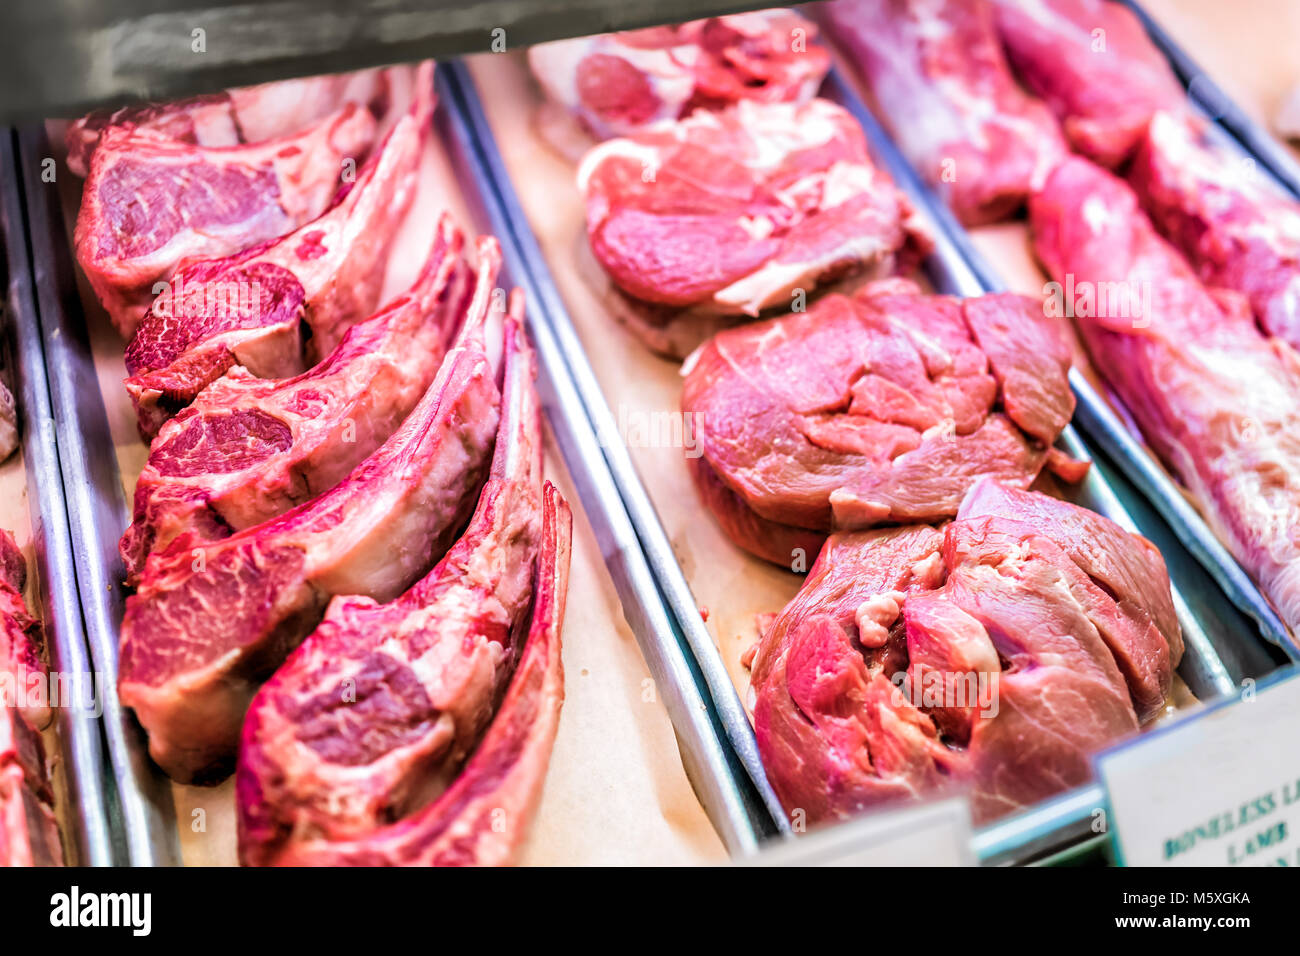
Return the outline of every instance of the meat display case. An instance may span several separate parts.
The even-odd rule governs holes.
[[[611,381],[635,380],[642,372],[603,354],[597,336],[622,334],[608,317],[589,315],[596,308],[589,299],[566,301],[551,270],[556,256],[563,258],[571,245],[561,226],[551,232],[550,245],[537,237],[540,195],[547,197],[546,216],[557,216],[556,184],[548,178],[534,188],[532,218],[516,190],[525,188],[522,160],[545,148],[519,121],[519,82],[515,76],[481,95],[475,84],[511,68],[493,56],[455,63],[451,68],[478,141],[478,153],[502,206],[501,220],[512,229],[539,286],[550,323],[560,329],[568,363],[583,391],[598,434],[617,434],[611,407],[631,403],[637,386],[612,386]],[[731,583],[744,573],[756,573],[758,562],[745,558],[736,566],[703,569],[700,555],[679,559],[693,498],[679,503],[656,477],[657,468],[644,458],[635,462],[624,444],[610,441],[603,449],[668,602],[710,681],[708,687],[735,749],[760,792],[768,792],[752,726],[733,683],[737,668],[719,646],[729,625],[716,586],[702,592],[713,576]],[[1279,650],[1254,636],[1256,630],[1162,521],[1114,469],[1097,457],[1071,428],[1061,442],[1067,452],[1094,460],[1094,471],[1076,501],[1156,540],[1167,561],[1188,648],[1180,673],[1196,697],[1209,702],[1230,694],[1242,679],[1272,672],[1285,658]],[[821,94],[846,107],[863,126],[874,156],[931,224],[937,248],[925,265],[926,276],[937,291],[976,296],[985,290],[977,256],[963,243],[961,231],[911,170],[851,86],[833,69]],[[977,854],[986,864],[1032,863],[1100,840],[1091,832],[1092,813],[1105,799],[1100,787],[1093,784],[975,832]],[[721,619],[714,637],[697,608],[708,603],[711,620]],[[509,142],[517,160],[514,165],[499,152],[502,142]],[[772,816],[784,833],[790,828],[778,806]],[[742,616],[755,610],[742,600]],[[684,570],[683,563],[696,567],[693,576]],[[571,294],[582,278],[567,284]]]
[[[25,126],[0,149],[6,180],[4,212],[12,332],[18,353],[33,522],[40,522],[42,596],[54,663],[60,670],[104,673],[103,737],[92,718],[70,711],[60,724],[79,859],[89,863],[170,864],[182,857],[171,793],[144,751],[138,728],[112,693],[122,601],[116,544],[128,511],[101,395],[84,384],[97,377],[63,217],[53,190],[41,188],[41,160],[51,154],[43,127]],[[790,829],[759,761],[753,730],[717,640],[705,625],[699,601],[651,492],[626,447],[600,440],[613,433],[611,402],[529,221],[469,67],[458,61],[439,66],[437,125],[476,226],[501,238],[509,280],[525,289],[530,305],[530,327],[539,356],[547,420],[617,589],[622,606],[673,721],[686,771],[714,826],[733,855],[747,855]],[[1095,462],[1081,502],[1156,541],[1168,565],[1189,650],[1180,673],[1197,699],[1210,701],[1231,693],[1243,678],[1267,675],[1296,653],[1281,620],[1094,386],[1075,375],[1079,423],[1087,441],[1071,429],[1062,437],[1064,450]],[[936,289],[966,296],[1001,287],[1000,277],[904,161],[846,79],[834,72],[823,92],[849,109],[866,130],[875,157],[930,220],[939,244],[925,271]],[[430,49],[428,37],[409,45],[361,44],[344,58],[318,51],[264,59],[243,72],[157,73],[131,87],[59,91],[43,103],[11,101],[4,108],[43,116],[51,103],[83,106],[132,94],[173,95],[293,73],[364,65]],[[976,832],[976,855],[989,864],[1036,862],[1099,845],[1088,816],[1106,797],[1094,784]],[[1294,191],[1294,164],[1239,111],[1223,125]],[[625,7],[580,24],[584,33],[715,12],[666,6],[634,21]],[[570,3],[553,5],[571,16],[511,36],[511,45],[576,32]],[[446,49],[461,52],[480,46],[477,27],[445,38]],[[1171,40],[1154,33],[1185,79],[1198,74]],[[479,7],[488,27],[497,11],[491,4]],[[718,3],[716,12],[759,5]],[[64,5],[54,4],[48,23],[56,23]],[[344,45],[356,39],[344,30],[334,38]]]

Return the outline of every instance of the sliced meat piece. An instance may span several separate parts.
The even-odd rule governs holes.
[[[383,603],[396,597],[440,559],[469,515],[486,468],[499,416],[500,335],[489,312],[500,254],[494,239],[479,243],[480,276],[464,332],[443,363],[437,377],[402,427],[334,489],[272,520],[219,541],[189,548],[183,539],[149,558],[137,593],[128,598],[122,630],[119,694],[149,733],[151,756],[177,781],[210,783],[232,771],[242,717],[255,690],[316,625],[333,595],[365,595]]]
[[[829,55],[817,40],[817,26],[790,10],[777,9],[715,17],[676,25],[567,39],[533,46],[528,51],[529,66],[551,100],[573,113],[590,133],[599,139],[636,133],[656,121],[681,118],[699,108],[720,109],[742,100],[803,103],[814,96],[830,65]]]
[[[0,867],[62,865],[64,860],[57,823],[53,812],[54,798],[40,731],[48,726],[52,716],[48,701],[50,680],[43,657],[42,624],[29,614],[22,594],[26,581],[26,563],[16,543],[8,533],[0,530]]]
[[[142,104],[119,109],[95,111],[71,123],[65,135],[68,167],[78,176],[86,177],[93,155],[106,131],[123,126],[149,130],[179,142],[206,147],[230,147],[290,135],[312,124],[349,102],[365,106],[378,118],[388,110],[396,94],[410,87],[412,67],[401,66],[350,73],[305,77],[202,95],[177,101]]]
[[[1146,557],[1151,546],[1099,516],[1054,499],[985,481],[973,488],[958,518],[940,530],[920,525],[832,535],[801,590],[762,637],[753,670],[756,732],[765,766],[783,805],[792,813],[802,808],[811,822],[842,818],[875,804],[932,795],[958,786],[972,789],[976,820],[983,823],[1087,780],[1090,754],[1134,730],[1151,717],[1145,678],[1154,675],[1163,702],[1182,643],[1175,620],[1168,636],[1155,633],[1162,656],[1136,679],[1126,667],[1147,652],[1152,626],[1172,605],[1163,562]],[[1085,568],[1091,555],[1116,545],[1121,555],[1093,579]],[[1145,564],[1154,580],[1104,578],[1119,563]],[[1111,593],[1107,586],[1117,581],[1126,589]],[[996,504],[998,513],[976,514]]]
[[[372,313],[377,305],[389,246],[416,193],[419,162],[433,106],[431,84],[361,171],[348,192],[328,212],[288,235],[226,258],[182,263],[169,285],[142,318],[126,349],[127,389],[135,406],[142,436],[151,440],[165,421],[192,401],[200,390],[238,364],[257,377],[280,378],[296,374],[328,355],[351,325]]]
[[[691,469],[706,502],[739,546],[789,567],[789,527],[822,532],[951,517],[972,484],[985,475],[1028,487],[1048,459],[1048,447],[1068,420],[1074,405],[1067,378],[1069,358],[1040,306],[1027,298],[1005,295],[963,300],[921,294],[915,287],[893,281],[865,286],[855,297],[827,296],[808,311],[719,333],[684,367],[683,410],[692,416],[700,459]],[[732,499],[712,487],[706,468],[736,497]],[[762,522],[738,515],[738,506],[752,511]]]
[[[1180,111],[1186,108],[1186,95],[1163,54],[1153,45],[1137,17],[1121,3],[1104,0],[994,0],[996,24],[1011,63],[1030,88],[1044,98],[1058,118],[1073,149],[1112,169],[1122,164],[1137,147],[1154,113],[1159,110]]]
[[[572,517],[568,506],[549,481],[544,488],[541,545],[534,578],[531,619],[517,668],[489,730],[453,783],[435,800],[398,821],[351,839],[332,841],[322,839],[295,841],[273,862],[283,865],[491,866],[514,863],[540,799],[564,697],[561,637],[567,592]]]
[[[335,597],[323,621],[256,696],[244,724],[238,770],[240,857],[245,864],[266,865],[300,844],[359,839],[419,809],[467,757],[487,727],[517,661],[518,641],[532,597],[532,581],[542,530],[541,424],[533,358],[523,335],[521,294],[505,329],[506,355],[501,420],[490,474],[466,533],[429,574],[389,605],[365,597]]]
[[[680,313],[750,318],[773,306],[789,306],[796,289],[808,294],[817,284],[871,267],[888,272],[899,256],[910,257],[926,244],[913,230],[910,207],[885,174],[873,167],[860,128],[847,111],[823,99],[803,105],[742,103],[723,113],[699,112],[682,121],[597,146],[582,162],[578,179],[585,196],[588,233],[593,254],[621,292],[644,307],[648,324],[663,325]],[[705,334],[714,330],[704,321]]]
[[[1129,172],[1129,179],[1157,229],[1189,259],[1206,285],[1234,289],[1247,297],[1262,330],[1300,349],[1300,204],[1288,196],[1238,150],[1211,138],[1212,133],[1204,123],[1191,117],[1158,113],[1153,120]]]
[[[1289,345],[1261,335],[1245,300],[1234,293],[1209,294],[1186,261],[1157,234],[1127,184],[1083,159],[1075,157],[1059,166],[1030,205],[1036,253],[1049,273],[1080,298],[1089,290],[1126,285],[1146,305],[1137,316],[1069,302],[1094,364],[1129,410],[1149,445],[1186,488],[1214,530],[1261,587],[1290,627],[1300,626],[1300,428],[1300,361]]]
[[[376,120],[364,107],[352,103],[299,133],[250,146],[200,147],[175,140],[148,128],[110,127],[104,132],[84,188],[75,233],[77,259],[118,331],[128,338],[158,293],[155,285],[171,278],[182,260],[224,257],[291,231],[321,215],[348,176],[364,160],[374,140]]]
[[[259,379],[237,367],[201,392],[195,402],[162,427],[135,486],[133,522],[119,544],[130,584],[136,584],[148,555],[185,536],[192,547],[261,523],[335,486],[389,437],[425,393],[465,312],[469,290],[468,271],[461,256],[463,237],[449,216],[443,216],[427,263],[411,288],[368,319],[352,327],[331,355],[310,371],[286,380]]]
[[[1067,150],[1056,119],[1044,103],[1026,94],[1012,75],[994,27],[992,9],[986,0],[840,0],[822,5],[838,39],[845,44],[868,84],[876,107],[908,160],[943,196],[958,218],[968,226],[995,222],[1015,214]]]

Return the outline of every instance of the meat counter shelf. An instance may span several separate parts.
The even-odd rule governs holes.
[[[52,155],[44,126],[23,128],[18,137],[27,204],[26,226],[12,231],[40,266],[32,272],[46,353],[26,362],[34,369],[48,369],[53,428],[45,431],[61,452],[62,487],[47,481],[44,486],[66,498],[71,528],[56,551],[69,566],[53,585],[57,604],[84,608],[85,637],[97,671],[103,674],[104,727],[111,787],[83,788],[87,839],[104,844],[96,860],[137,865],[168,865],[182,862],[170,782],[149,759],[144,733],[116,697],[118,633],[124,610],[123,571],[117,543],[129,513],[100,390],[84,386],[95,377],[85,313],[78,297],[71,247],[55,190],[39,188],[42,158]],[[703,678],[676,626],[611,475],[604,468],[597,438],[537,289],[501,213],[484,168],[448,69],[440,66],[436,79],[440,104],[434,121],[478,231],[499,236],[504,262],[500,282],[523,287],[529,305],[528,324],[540,364],[539,389],[550,429],[574,482],[630,624],[672,719],[686,770],[707,813],[732,854],[751,852],[776,827],[760,793],[748,779],[704,688]],[[111,815],[95,804],[100,790],[117,794],[121,809]],[[97,765],[88,757],[77,762],[88,784]]]
[[[1094,456],[1071,426],[1062,435],[1062,446],[1070,454],[1097,462],[1076,501],[1156,540],[1169,561],[1177,609],[1186,636],[1187,652],[1179,672],[1194,694],[1205,701],[1231,693],[1241,679],[1273,671],[1280,659],[1264,642],[1242,641],[1232,635],[1252,632],[1241,613],[1178,543],[1130,486]],[[656,510],[623,444],[612,442],[603,449],[660,586],[696,659],[734,748],[754,785],[763,793],[774,818],[788,832],[780,805],[774,799],[760,760],[754,732],[716,646],[705,627],[683,570],[677,561]],[[611,412],[507,172],[468,69],[460,62],[450,66],[483,162],[496,188],[507,222],[541,293],[548,324],[559,332],[566,359],[580,385],[598,434],[614,434]],[[1098,841],[1092,830],[1093,810],[1105,801],[1100,787],[1093,784],[979,830],[974,844],[981,861],[992,864],[1036,862]],[[975,261],[965,256],[959,228],[936,204],[863,103],[834,70],[821,93],[845,106],[862,124],[874,156],[936,227],[936,251],[924,264],[928,278],[939,291],[974,296],[986,290]]]
[[[56,729],[69,807],[57,808],[70,863],[97,866],[113,865],[120,849],[113,838],[120,811],[105,755],[97,716],[80,691],[103,691],[96,683],[82,618],[78,579],[73,559],[67,506],[60,477],[59,421],[52,406],[45,362],[51,345],[41,309],[49,304],[37,294],[44,274],[32,271],[33,255],[26,238],[22,184],[13,129],[0,129],[0,220],[3,226],[7,285],[6,322],[20,416],[20,432],[39,581],[39,598],[51,671],[79,680],[73,705],[57,707]]]

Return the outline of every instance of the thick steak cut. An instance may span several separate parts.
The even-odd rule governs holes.
[[[573,113],[597,139],[632,134],[658,121],[683,117],[698,109],[719,109],[744,99],[765,102],[805,102],[814,96],[830,65],[829,55],[817,40],[817,26],[792,11],[778,9],[707,18],[682,24],[568,39],[532,46],[528,52],[529,66],[550,99]]]
[[[1129,171],[1129,179],[1158,230],[1188,257],[1206,285],[1235,289],[1247,296],[1262,330],[1300,349],[1300,204],[1286,194],[1238,150],[1213,139],[1211,129],[1193,117],[1157,113]]]
[[[1077,151],[1108,167],[1118,167],[1132,154],[1156,110],[1183,110],[1187,97],[1164,55],[1154,47],[1137,17],[1121,3],[1108,0],[994,0],[996,25],[1012,65],[1032,91],[1043,97],[1059,119],[1070,144]]]
[[[739,546],[787,568],[808,552],[810,533],[950,518],[973,483],[986,474],[1026,488],[1046,463],[1056,464],[1050,447],[1073,413],[1074,401],[1068,383],[1069,352],[1038,302],[1008,293],[963,300],[923,294],[907,280],[892,279],[866,285],[852,297],[829,295],[809,310],[719,333],[685,363],[682,408],[692,422],[698,458],[690,468],[704,499]]]
[[[842,818],[882,802],[912,799],[957,787],[971,788],[976,822],[986,822],[1088,780],[1090,753],[1137,729],[1159,712],[1183,649],[1163,562],[1151,544],[1097,515],[1033,492],[1007,489],[987,478],[974,486],[957,519],[940,529],[919,525],[831,536],[801,590],[763,635],[753,668],[756,731],[764,765],[784,806],[814,822]]]
[[[150,130],[179,142],[208,147],[230,147],[292,134],[321,119],[348,102],[364,106],[378,117],[388,110],[394,98],[410,87],[412,66],[402,66],[351,73],[306,77],[241,88],[174,101],[142,104],[119,109],[95,111],[71,123],[65,135],[68,167],[77,175],[85,177],[104,132],[115,127],[131,127]]]
[[[970,226],[994,222],[1017,213],[1066,149],[1057,121],[1045,104],[1026,94],[1012,74],[1003,53],[988,0],[838,0],[822,7],[867,81],[877,109],[910,163],[942,194],[959,219]]]
[[[518,665],[490,727],[459,775],[438,798],[398,820],[352,838],[333,841],[318,839],[295,841],[271,861],[279,865],[426,866],[496,866],[514,863],[539,803],[564,698],[561,637],[567,592],[572,519],[568,505],[549,481],[544,487],[541,542],[532,584],[532,612]]]
[[[466,533],[430,573],[395,601],[382,605],[367,597],[335,597],[323,621],[257,694],[243,727],[237,777],[241,861],[262,866],[294,851],[294,844],[355,840],[413,812],[430,799],[431,789],[463,764],[490,721],[517,660],[519,635],[532,597],[532,578],[542,532],[541,428],[532,357],[523,336],[521,295],[505,328],[506,355],[501,420],[490,474]]]
[[[118,331],[128,338],[158,292],[154,284],[170,279],[183,259],[221,258],[293,230],[324,213],[348,172],[361,164],[375,139],[376,120],[365,108],[352,103],[299,133],[250,146],[202,147],[177,141],[149,128],[111,127],[104,132],[83,191],[75,233],[77,258]]]
[[[122,630],[119,694],[150,734],[150,754],[175,780],[213,783],[232,771],[242,717],[255,690],[316,625],[333,595],[366,595],[384,603],[398,596],[442,556],[469,515],[485,472],[498,422],[500,395],[496,382],[501,358],[499,320],[488,312],[500,256],[495,239],[479,243],[480,277],[461,338],[445,359],[437,377],[401,428],[335,488],[275,519],[219,541],[190,549],[183,540],[149,557],[138,591],[128,599]]]
[[[42,625],[28,613],[22,594],[26,581],[26,564],[20,550],[8,533],[0,530],[0,868],[39,865],[62,865],[64,859],[53,807],[54,799],[40,731],[50,724],[49,679],[43,656]]]
[[[463,238],[449,216],[443,216],[428,261],[411,289],[350,329],[333,353],[310,371],[286,380],[259,379],[236,367],[202,391],[193,403],[161,428],[135,487],[133,522],[120,542],[129,584],[136,584],[149,554],[186,535],[191,547],[257,525],[335,486],[399,426],[430,385],[467,306],[469,275],[461,255]]]
[[[1207,291],[1187,262],[1156,233],[1130,186],[1082,158],[1073,158],[1058,166],[1029,206],[1036,253],[1049,273],[1058,281],[1095,365],[1130,411],[1146,441],[1186,488],[1216,533],[1267,594],[1289,626],[1300,627],[1300,407],[1300,361],[1291,346],[1261,334],[1244,296],[1225,290]]]
[[[801,105],[745,102],[719,114],[701,111],[684,120],[599,145],[584,158],[577,177],[585,198],[588,235],[593,254],[627,302],[615,312],[656,351],[682,358],[717,328],[720,315],[731,325],[775,306],[789,308],[797,290],[806,294],[819,284],[872,266],[888,272],[899,254],[925,245],[913,232],[910,206],[888,177],[872,165],[859,124],[844,109],[824,99]]]
[[[141,434],[150,440],[166,420],[190,403],[200,390],[237,364],[259,377],[278,378],[296,374],[328,354],[351,325],[372,313],[376,307],[391,241],[413,200],[418,182],[418,167],[432,109],[432,88],[420,85],[425,92],[362,169],[346,195],[326,213],[289,234],[226,258],[182,264],[166,289],[144,315],[126,349],[127,387],[137,412]]]

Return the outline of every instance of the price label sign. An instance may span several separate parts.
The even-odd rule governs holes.
[[[747,865],[772,866],[844,866],[867,867],[932,866],[971,866],[977,863],[973,850],[969,803],[963,798],[952,798],[901,810],[868,813],[850,822],[829,826],[793,840],[778,843],[743,862]]]
[[[1295,669],[1257,685],[1248,682],[1238,696],[1098,756],[1097,771],[1108,793],[1117,848],[1123,864],[1150,866],[1300,866],[1300,671]]]

